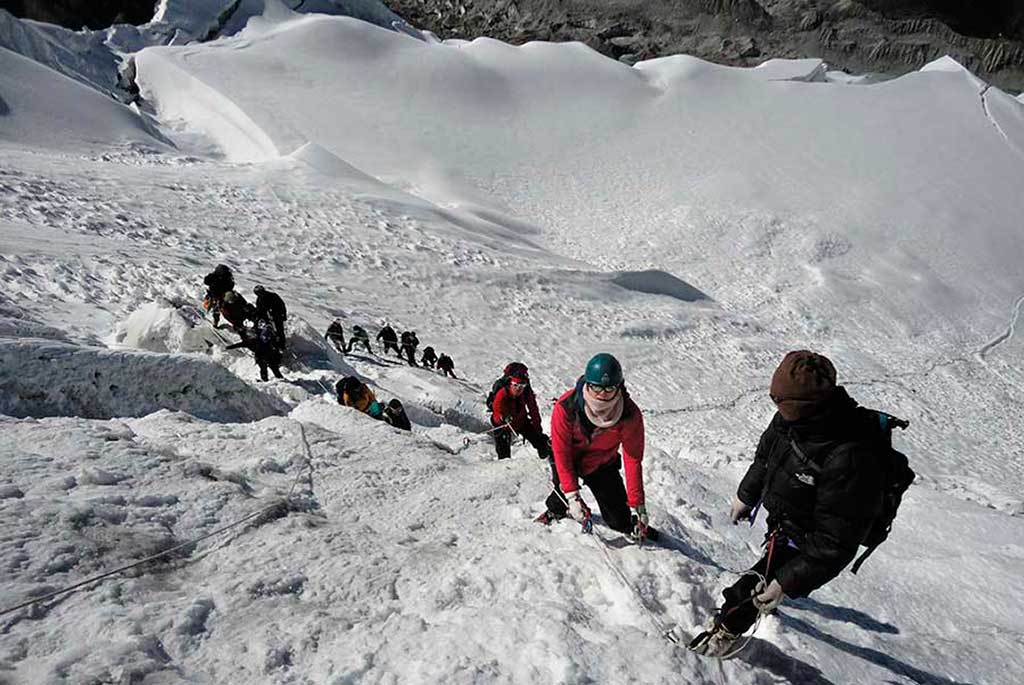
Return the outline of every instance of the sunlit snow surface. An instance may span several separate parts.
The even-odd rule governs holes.
[[[1024,561],[1020,312],[1024,298],[1024,105],[944,59],[906,77],[871,85],[838,82],[818,60],[782,61],[743,71],[677,56],[626,67],[575,44],[510,46],[492,40],[428,42],[349,18],[294,14],[276,5],[233,38],[143,50],[135,56],[144,100],[138,112],[16,53],[0,53],[0,609],[211,532],[291,492],[291,512],[230,531],[121,578],[0,618],[0,682],[569,682],[1018,683],[1024,668],[1024,612],[1019,587]],[[854,397],[912,420],[897,440],[919,474],[888,541],[863,568],[766,620],[744,654],[722,665],[690,655],[660,635],[668,627],[690,634],[718,604],[718,591],[757,556],[762,529],[727,525],[728,501],[771,414],[767,380],[784,351],[805,346],[830,354]],[[484,389],[508,360],[526,361],[544,408],[575,379],[590,353],[617,353],[648,425],[646,480],[652,522],[671,537],[666,547],[610,549],[568,522],[544,529],[530,522],[546,494],[546,467],[526,448],[499,464],[485,439]],[[287,380],[260,384],[249,353],[222,349],[234,336],[201,320],[202,276],[220,262],[231,264],[243,295],[259,282],[285,296],[291,312]],[[455,358],[458,382],[376,356],[335,354],[319,336],[334,317],[374,332],[384,319]],[[365,376],[381,398],[400,397],[416,426],[410,436],[337,405],[326,393],[341,374]]]

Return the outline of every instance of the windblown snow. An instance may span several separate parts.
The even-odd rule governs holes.
[[[677,56],[626,66],[574,44],[420,40],[377,2],[319,3],[298,14],[275,2],[241,4],[237,15],[223,15],[227,2],[163,2],[152,25],[75,34],[0,16],[0,529],[0,611],[107,571],[176,548],[123,574],[0,617],[0,683],[96,682],[1017,683],[1024,672],[1022,396],[1024,351],[1017,333],[1024,290],[1024,102],[982,83],[949,58],[885,83],[835,78],[819,60],[772,60],[755,69],[735,69]],[[763,621],[747,651],[727,663],[701,659],[663,637],[693,633],[719,604],[719,591],[756,558],[764,529],[728,526],[728,503],[774,410],[766,394],[771,373],[787,349],[827,353],[857,401],[912,420],[897,442],[918,474],[889,538],[857,576],[847,574]],[[546,412],[598,350],[618,355],[647,426],[646,487],[652,522],[669,538],[665,545],[614,549],[615,535],[598,524],[594,539],[566,521],[546,529],[531,522],[548,491],[548,469],[527,446],[498,463],[486,435],[485,391],[507,362],[525,361]],[[219,263],[229,264],[244,296],[258,283],[282,295],[290,306],[284,379],[259,384],[253,357],[202,315],[203,276]],[[385,320],[455,358],[457,380],[369,353],[338,354],[321,336],[333,319],[375,332]],[[364,377],[380,399],[400,398],[415,426],[406,434],[335,403],[332,385],[348,373]],[[130,54],[141,99],[129,106],[110,97],[99,80]]]

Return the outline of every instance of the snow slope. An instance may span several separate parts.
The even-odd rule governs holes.
[[[0,128],[0,137],[6,144],[63,149],[98,143],[131,142],[156,145],[159,137],[137,113],[92,89],[19,54],[0,47],[0,114],[3,118]]]
[[[156,142],[124,108],[4,52],[21,76],[0,77],[0,94],[13,116],[0,115],[0,477],[0,609],[173,547],[183,549],[97,586],[0,617],[0,680],[15,682],[782,682],[1015,683],[1024,666],[1018,581],[1024,561],[1021,437],[1021,238],[1024,107],[945,60],[902,79],[867,85],[829,82],[819,61],[772,61],[755,70],[730,69],[681,56],[626,67],[575,45],[426,42],[347,18],[296,15],[277,5],[236,36],[202,45],[147,48],[135,56],[144,101],[176,148]],[[826,352],[854,397],[912,420],[897,440],[919,474],[888,542],[864,567],[766,620],[742,657],[722,665],[690,655],[661,636],[692,632],[718,604],[718,591],[757,556],[762,530],[727,525],[728,502],[771,413],[767,382],[783,352],[800,345]],[[646,481],[653,522],[669,536],[665,547],[623,548],[603,525],[591,539],[569,522],[543,529],[530,522],[547,493],[547,467],[523,447],[499,464],[485,435],[484,390],[506,361],[525,360],[543,405],[573,382],[590,353],[616,352],[648,425]],[[290,349],[284,380],[260,384],[250,355],[222,349],[234,337],[201,320],[202,276],[220,261],[232,265],[242,294],[261,282],[288,301]],[[376,355],[334,353],[319,335],[334,318],[372,331],[385,319],[456,359],[455,381]],[[353,372],[368,380],[380,399],[401,398],[416,426],[404,434],[332,402],[332,383]],[[194,545],[186,543],[263,510],[261,515]],[[182,26],[206,16],[182,10]]]

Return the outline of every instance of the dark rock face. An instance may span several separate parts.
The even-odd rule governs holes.
[[[691,54],[719,63],[749,66],[771,57],[821,57],[834,68],[855,72],[905,73],[947,53],[989,82],[1013,92],[1024,90],[1024,0],[383,0],[413,25],[433,31],[443,38],[489,36],[516,44],[533,40],[580,41],[609,56],[629,62],[677,53]],[[117,22],[140,24],[151,20],[156,0],[0,0],[0,7],[18,16],[79,28],[102,28]]]
[[[874,72],[898,74],[916,69],[947,53],[987,81],[1014,92],[1024,89],[1024,0],[726,0],[384,0],[392,9],[416,26],[433,31],[443,38],[489,36],[516,44],[532,40],[581,41],[603,54],[629,62],[677,53],[691,54],[719,63],[750,66],[770,57],[821,57],[833,68],[861,73]]]
[[[149,22],[154,15],[156,0],[0,0],[0,9],[5,9],[15,16],[61,25],[76,30],[86,27],[93,29],[105,28],[115,23],[142,24]]]

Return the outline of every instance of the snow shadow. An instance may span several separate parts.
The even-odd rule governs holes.
[[[373,356],[372,357],[365,354],[360,354],[353,352],[349,352],[344,356],[356,359],[383,368],[388,368],[394,366],[402,366],[404,362],[396,360]]]
[[[703,565],[709,566],[721,571],[726,571],[726,569],[713,559],[709,557],[700,550],[683,539],[667,533],[663,529],[660,532],[661,537],[656,544],[663,546],[674,551],[679,551],[690,559]]]
[[[737,658],[754,667],[767,670],[778,677],[796,685],[835,685],[833,681],[826,678],[819,669],[812,665],[795,658],[792,654],[787,654],[771,643],[759,638],[752,638],[751,642],[747,649],[740,653]]]
[[[70,416],[97,419],[144,415],[163,409],[182,411],[207,420],[225,422],[246,422],[287,413],[288,407],[283,402],[249,386],[229,371],[213,361],[197,355],[162,354],[129,350],[110,350],[47,340],[23,339],[0,340],[0,413],[18,417]]]
[[[903,676],[923,685],[971,685],[961,681],[957,681],[930,673],[877,650],[852,644],[824,632],[807,622],[789,615],[780,612],[779,616],[785,626],[817,639],[841,651],[858,657],[889,670],[898,675]]]
[[[5,100],[0,95],[0,116],[6,116],[10,113],[10,109]]]
[[[491,429],[490,424],[478,417],[454,407],[445,407],[429,402],[418,402],[414,400],[403,401],[407,415],[412,423],[425,427],[434,428],[449,424],[470,433],[478,434]]]
[[[710,299],[706,294],[691,285],[671,274],[658,270],[648,270],[644,271],[624,271],[612,278],[611,282],[625,289],[648,294],[663,295],[687,302],[693,302]]]
[[[867,631],[889,634],[899,634],[899,629],[891,624],[881,622],[858,610],[844,607],[839,607],[822,603],[808,597],[793,600],[786,605],[797,609],[810,611],[831,620],[853,624]]]
[[[334,398],[334,392],[327,389],[333,384],[325,380],[321,381],[311,379],[295,378],[293,379],[285,379],[286,382],[303,390],[313,396],[326,395]]]

